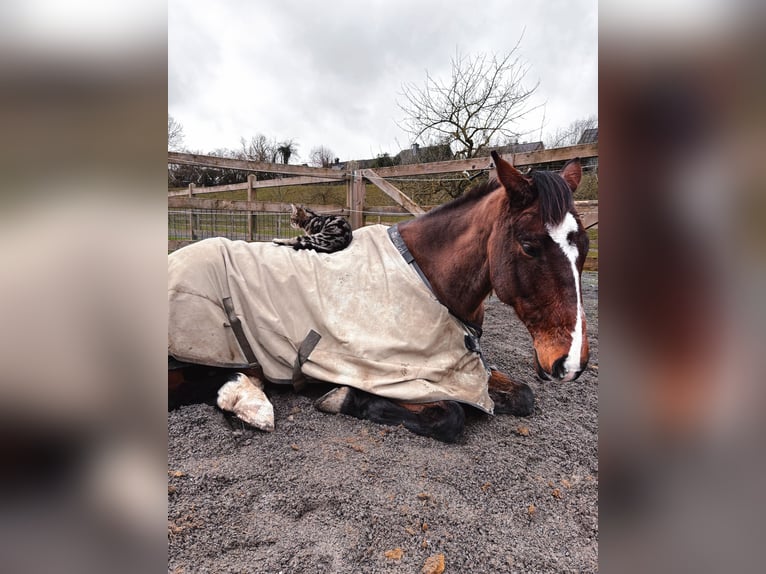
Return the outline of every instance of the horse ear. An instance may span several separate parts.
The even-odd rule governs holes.
[[[522,204],[531,200],[531,191],[529,181],[514,167],[500,156],[494,149],[491,154],[497,174],[498,179],[505,188],[511,198],[517,200],[516,203]]]
[[[582,174],[582,168],[579,156],[567,162],[560,172],[561,175],[568,185],[573,193],[577,188],[581,180]]]
[[[499,180],[509,191],[527,183],[524,179],[522,174],[517,170],[508,162],[501,157],[494,149],[491,154]]]

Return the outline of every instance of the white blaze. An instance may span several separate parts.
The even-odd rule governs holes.
[[[568,212],[560,224],[554,226],[546,225],[549,235],[561,249],[569,261],[573,276],[576,291],[577,313],[575,326],[571,336],[572,340],[567,358],[564,364],[567,374],[563,380],[570,380],[580,368],[580,360],[582,345],[582,309],[579,278],[576,263],[579,253],[577,246],[569,242],[568,237],[570,233],[579,231],[577,222],[572,214]]]

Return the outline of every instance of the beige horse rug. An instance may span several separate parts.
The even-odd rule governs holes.
[[[353,387],[388,398],[412,402],[456,400],[492,413],[493,404],[487,393],[489,374],[472,330],[448,312],[397,248],[386,226],[376,225],[356,230],[349,248],[330,254],[294,249],[269,243],[251,243],[220,238],[206,239],[180,249],[168,256],[168,292],[169,310],[168,355],[180,361],[211,366],[239,368],[259,364],[268,380],[275,383],[302,383],[313,379]]]

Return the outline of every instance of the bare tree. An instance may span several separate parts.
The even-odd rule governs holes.
[[[279,154],[277,140],[270,140],[264,135],[259,133],[254,136],[248,142],[244,137],[240,138],[240,147],[239,158],[248,160],[275,163]],[[272,179],[275,175],[271,173],[261,172],[256,172],[256,180]]]
[[[287,164],[292,156],[298,156],[297,152],[298,144],[294,140],[290,139],[291,140],[286,140],[280,144],[277,148],[278,153],[282,160],[282,163]]]
[[[176,165],[169,164],[168,173],[168,183],[169,187],[185,187],[192,183],[198,186],[202,186],[207,184],[207,168],[199,166],[186,164]],[[201,150],[188,150],[188,153],[197,154],[201,154],[206,153]]]
[[[207,175],[207,181],[206,185],[221,185],[239,183],[244,183],[247,179],[247,173],[243,171],[229,168],[205,168]],[[215,156],[225,158],[240,159],[241,155],[240,151],[235,149],[222,148],[218,148],[207,153],[207,155]]]
[[[593,115],[586,118],[581,118],[573,121],[567,127],[557,129],[555,133],[548,138],[545,145],[548,149],[578,144],[577,143],[586,129],[592,129],[598,127],[598,120],[597,116]]]
[[[527,89],[522,84],[529,68],[518,54],[519,42],[511,51],[504,55],[489,55],[463,56],[458,53],[451,61],[452,68],[450,81],[434,78],[427,71],[425,84],[422,88],[412,84],[403,85],[404,101],[396,103],[407,116],[399,126],[412,135],[414,141],[420,139],[445,140],[455,147],[456,157],[472,157],[498,139],[523,135],[513,129],[514,124],[534,109],[529,107],[529,101],[539,84]]]
[[[335,156],[332,150],[324,146],[319,146],[312,149],[309,156],[309,162],[312,166],[328,168],[332,164]]]
[[[275,140],[270,142],[264,134],[258,134],[252,137],[249,142],[243,138],[240,139],[241,151],[242,158],[254,161],[259,161],[275,163],[278,155],[277,149],[278,145]]]
[[[184,137],[182,125],[178,122],[168,113],[168,150],[178,150],[182,148]]]

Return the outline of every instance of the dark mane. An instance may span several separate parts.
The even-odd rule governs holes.
[[[532,185],[537,194],[540,213],[543,223],[551,225],[556,225],[562,221],[566,213],[574,209],[572,193],[565,181],[558,173],[546,171],[532,171],[526,176],[532,179]],[[500,184],[497,180],[492,179],[486,182],[476,185],[457,198],[433,209],[429,213],[442,213],[460,208],[483,198],[498,188]]]
[[[429,211],[428,213],[438,213],[459,208],[469,203],[479,200],[498,188],[500,185],[498,181],[493,179],[486,182],[476,185],[457,198],[439,206]]]
[[[532,171],[529,175],[532,179],[534,187],[537,190],[540,214],[544,224],[555,225],[562,221],[567,212],[574,210],[573,194],[565,181],[559,174],[548,171]]]

